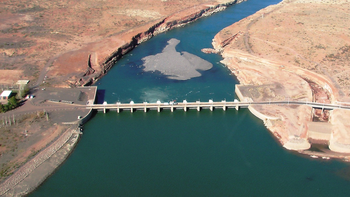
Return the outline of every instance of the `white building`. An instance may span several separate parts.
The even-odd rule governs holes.
[[[1,93],[0,98],[0,100],[8,100],[10,96],[12,93],[12,91],[10,90],[5,90]]]

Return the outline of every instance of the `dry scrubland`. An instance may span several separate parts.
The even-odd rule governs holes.
[[[114,47],[119,44],[120,46],[131,40],[131,37],[139,33],[131,32],[132,36],[127,36],[129,30],[143,26],[150,27],[156,23],[170,15],[188,8],[192,8],[200,5],[224,3],[229,1],[183,0],[185,1],[163,0],[88,0],[84,1],[72,0],[51,1],[41,0],[35,1],[11,0],[5,0],[0,2],[0,71],[7,74],[0,74],[1,78],[0,84],[10,84],[16,81],[20,77],[33,80],[37,79],[44,68],[48,70],[48,76],[53,76],[46,81],[52,85],[60,84],[64,87],[68,84],[63,82],[86,71],[88,57],[84,52],[74,53],[74,57],[65,57],[62,61],[69,59],[70,62],[66,62],[55,64],[55,57],[71,51],[76,51],[89,44],[98,41],[118,35],[118,39],[113,40]],[[77,65],[73,62],[82,61],[84,65]],[[111,54],[115,48],[110,51],[106,50]],[[92,52],[92,56],[96,55]]]
[[[49,120],[43,111],[41,112],[18,116],[13,116],[1,119],[0,134],[0,182],[1,182],[15,171],[18,167],[22,165],[28,161],[42,149],[44,148],[59,136],[64,130],[69,127],[58,125]]]
[[[336,1],[326,0],[300,1],[286,0],[281,3],[262,10],[224,29],[216,36],[213,44],[217,50],[221,51],[224,58],[223,62],[236,74],[242,85],[242,94],[254,100],[299,100],[329,103],[350,102],[350,28],[348,23],[350,16],[350,1],[344,0]],[[310,147],[309,141],[316,141],[329,144],[331,149],[337,152],[349,153],[350,143],[350,133],[348,112],[344,110],[313,110],[309,107],[303,106],[284,107],[278,106],[269,107],[258,106],[254,107],[264,114],[278,118],[278,121],[264,119],[266,125],[287,149],[302,150]],[[311,135],[311,131],[317,122],[329,125],[325,127],[320,127]],[[329,137],[320,139],[325,132]]]
[[[248,29],[247,43],[247,47],[244,39],[245,35],[240,36],[233,44],[234,48],[249,52],[257,57],[272,60],[286,66],[295,66],[309,70],[328,78],[338,91],[333,92],[336,100],[350,101],[350,80],[349,76],[350,44],[350,28],[348,24],[350,9],[350,2],[346,1],[325,1],[286,1],[278,6],[274,6],[264,9],[253,15],[225,29],[220,35],[223,39],[239,32],[245,33]],[[313,2],[313,4],[305,2]]]

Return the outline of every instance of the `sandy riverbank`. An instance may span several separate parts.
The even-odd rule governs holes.
[[[292,1],[286,0],[276,5],[270,6],[224,29],[215,36],[213,43],[215,50],[220,52],[224,59],[222,62],[235,74],[240,82],[241,99],[248,99],[254,101],[281,101],[294,100],[325,103],[346,103],[350,100],[348,84],[350,80],[348,76],[349,68],[343,65],[349,64],[349,48],[350,44],[349,29],[343,30],[345,23],[341,18],[346,17],[350,5],[349,1]],[[308,154],[315,154],[311,151],[302,151],[310,148],[310,141],[317,142],[318,135],[322,137],[321,141],[327,140],[330,151],[322,152],[323,158],[331,157],[348,159],[350,151],[350,131],[348,123],[350,121],[347,110],[330,110],[315,109],[305,106],[253,106],[253,110],[268,117],[278,117],[277,121],[267,118],[262,119],[267,127],[286,149],[299,151]],[[317,124],[327,125],[320,128]],[[338,14],[331,14],[336,10]]]

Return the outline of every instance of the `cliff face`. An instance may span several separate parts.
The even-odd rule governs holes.
[[[171,29],[181,27],[198,19],[226,9],[226,7],[243,1],[245,0],[237,0],[233,1],[230,1],[226,3],[213,5],[203,5],[192,7],[172,15],[151,25],[150,24],[124,32],[91,44],[76,51],[70,52],[68,58],[66,53],[61,56],[55,61],[54,66],[57,68],[62,68],[68,62],[74,65],[75,71],[75,75],[71,76],[69,80],[64,80],[61,72],[53,70],[50,75],[53,77],[58,76],[59,81],[66,81],[71,86],[81,86],[90,85],[94,83],[108,72],[119,59],[132,50],[139,44],[148,40],[158,34],[171,30]],[[85,54],[85,58],[77,59],[73,62],[71,60],[74,54]]]

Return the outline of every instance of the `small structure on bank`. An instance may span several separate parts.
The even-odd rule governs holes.
[[[30,80],[18,80],[15,85],[19,86],[18,87],[19,90],[21,86],[25,86],[28,85],[29,81]]]
[[[8,100],[12,94],[12,91],[10,90],[5,90],[1,93],[0,98],[0,100]]]
[[[15,85],[16,85],[16,86],[18,89],[18,98],[23,98],[27,93],[29,89],[28,85],[29,81],[30,80],[18,80]]]

